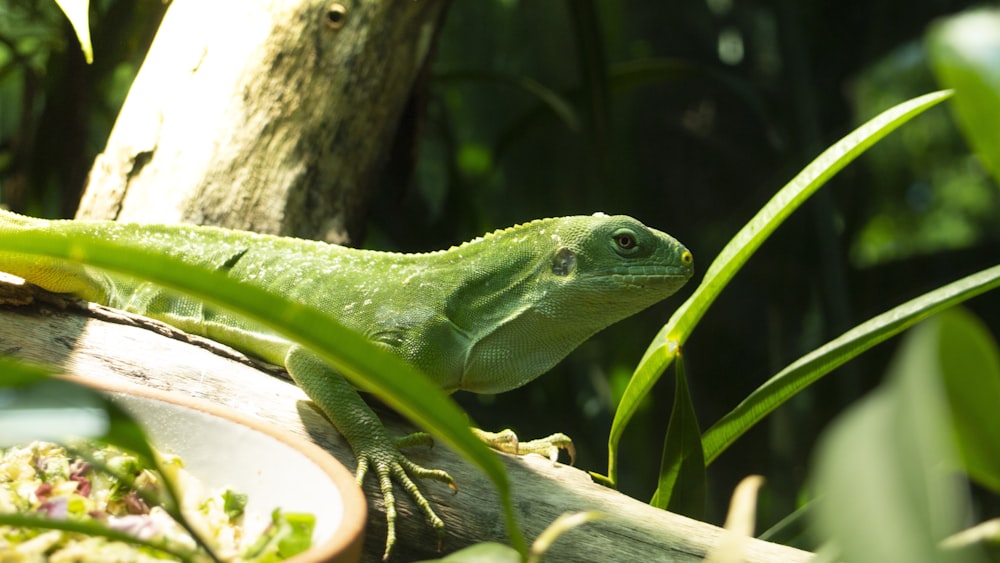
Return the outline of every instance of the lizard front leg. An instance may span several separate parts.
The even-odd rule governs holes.
[[[400,452],[399,447],[430,443],[430,437],[424,433],[416,433],[393,441],[378,417],[343,376],[332,369],[318,357],[306,349],[296,345],[291,348],[285,357],[285,367],[294,381],[318,406],[350,444],[357,460],[356,479],[360,486],[369,471],[376,476],[385,505],[387,525],[386,545],[383,560],[388,559],[395,541],[395,529],[396,511],[392,480],[396,481],[412,498],[439,536],[439,545],[444,540],[444,524],[412,479],[427,478],[446,483],[454,492],[457,488],[451,476],[445,471],[425,468],[414,463]]]

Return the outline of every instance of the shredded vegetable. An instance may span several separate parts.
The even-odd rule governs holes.
[[[191,560],[210,561],[208,554],[156,499],[164,499],[164,478],[168,478],[181,493],[181,513],[220,561],[274,563],[310,548],[315,517],[308,514],[284,513],[279,508],[269,515],[247,515],[247,496],[230,488],[206,493],[177,457],[162,456],[159,464],[166,476],[143,464],[136,456],[110,446],[94,444],[74,445],[71,449],[46,442],[34,442],[25,446],[0,449],[0,516],[14,514],[33,517],[33,525],[0,525],[0,560],[66,562]],[[244,532],[255,517],[265,529],[256,537],[248,537]],[[82,524],[69,530],[62,523]]]

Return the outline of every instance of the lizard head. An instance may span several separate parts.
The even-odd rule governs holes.
[[[631,217],[599,214],[537,221],[496,233],[483,241],[495,242],[492,265],[506,265],[490,270],[473,266],[468,270],[482,272],[484,278],[453,294],[453,319],[475,319],[484,329],[476,335],[469,350],[459,388],[479,392],[501,392],[524,384],[551,368],[591,335],[662,300],[680,289],[693,274],[693,255],[673,237],[646,226]]]
[[[551,260],[552,282],[564,285],[582,300],[594,295],[599,301],[594,305],[625,306],[624,316],[632,314],[676,292],[693,275],[693,257],[690,251],[670,235],[648,227],[628,216],[609,216],[599,213],[588,217],[576,217],[566,222],[551,236],[556,243]]]

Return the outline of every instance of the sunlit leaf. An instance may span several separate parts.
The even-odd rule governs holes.
[[[93,62],[93,52],[91,42],[89,27],[89,0],[55,0],[70,22],[80,43],[81,49],[88,64]]]

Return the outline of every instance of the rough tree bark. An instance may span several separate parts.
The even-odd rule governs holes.
[[[274,426],[311,439],[351,468],[355,465],[349,447],[295,385],[275,375],[279,370],[260,371],[239,353],[197,337],[188,336],[163,324],[94,305],[76,306],[71,302],[68,308],[44,304],[0,308],[0,353],[28,360],[58,365],[67,373],[110,382],[128,382],[208,400],[261,419]],[[580,527],[554,542],[546,561],[573,562],[616,561],[696,562],[723,540],[724,532],[717,527],[650,507],[644,503],[593,483],[584,471],[532,455],[521,458],[500,454],[513,485],[514,505],[527,537],[532,540],[561,513],[597,509],[610,517]],[[458,482],[459,493],[452,495],[445,486],[429,482],[419,484],[446,524],[445,553],[482,541],[507,541],[496,490],[483,474],[445,446],[407,450],[416,463],[449,471]],[[439,557],[436,536],[406,497],[398,493],[398,545],[393,561],[412,561]],[[369,524],[364,549],[364,561],[380,561],[385,535],[384,510],[376,484],[369,479],[364,491],[370,500]],[[807,561],[812,554],[754,539],[747,539],[743,551],[747,563]],[[39,296],[46,300],[51,294],[4,284],[0,278],[0,303],[28,303]],[[383,412],[389,430],[398,436],[411,432],[413,428]]]
[[[367,204],[415,82],[424,67],[447,4],[444,0],[403,1],[233,0],[173,0],[122,109],[103,153],[95,161],[77,217],[145,222],[206,224],[343,243],[356,241]]]

